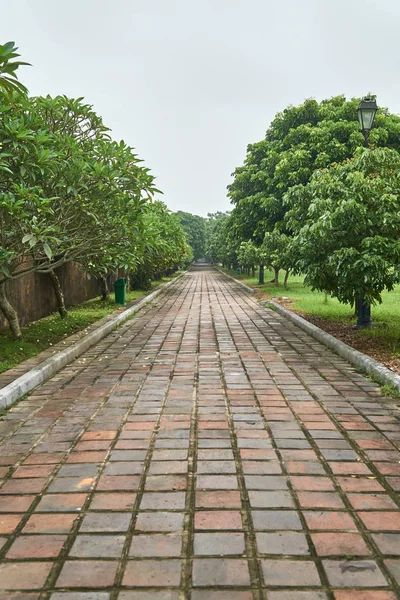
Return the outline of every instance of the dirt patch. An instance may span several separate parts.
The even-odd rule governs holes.
[[[380,338],[363,333],[356,330],[352,329],[352,325],[348,325],[344,323],[330,321],[321,318],[302,314],[304,318],[357,350],[371,357],[393,370],[396,374],[400,375],[400,359],[394,358],[391,352],[386,346],[386,342]]]

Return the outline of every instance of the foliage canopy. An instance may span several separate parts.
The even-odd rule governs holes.
[[[316,289],[330,293],[342,302],[353,303],[356,297],[365,297],[370,304],[381,301],[381,294],[384,289],[391,290],[400,280],[400,154],[392,148],[360,151],[356,157],[315,173],[308,184],[295,186],[287,193],[286,199],[290,208],[287,217],[296,234],[298,254],[295,270],[305,273],[305,283]]]

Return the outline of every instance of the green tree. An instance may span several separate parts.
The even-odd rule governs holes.
[[[162,201],[155,201],[146,206],[144,221],[143,251],[138,264],[131,274],[133,287],[146,288],[150,287],[151,279],[157,279],[166,274],[170,274],[182,266],[188,266],[188,262],[194,260],[191,248],[186,241],[186,235],[176,214],[170,212]]]
[[[247,269],[248,274],[252,271],[253,277],[254,275],[256,265],[259,265],[261,261],[261,252],[260,248],[256,247],[254,243],[251,240],[246,242],[242,242],[239,247],[237,259],[239,264],[244,268]]]
[[[102,120],[82,98],[72,99],[63,96],[30,98],[23,94],[24,86],[17,81],[15,71],[23,63],[14,60],[17,56],[13,42],[0,47],[0,93],[3,98],[0,114],[0,306],[16,339],[21,335],[17,314],[6,298],[5,282],[36,272],[48,275],[53,284],[61,317],[67,314],[63,295],[56,268],[70,261],[78,262],[85,270],[103,281],[103,297],[107,295],[107,274],[122,267],[127,274],[142,271],[145,277],[159,276],[193,260],[193,253],[186,241],[186,236],[178,218],[170,213],[162,202],[151,202],[155,192],[154,179],[148,168],[144,167],[133,149],[122,142],[113,141]],[[204,228],[204,220],[200,217],[194,217]]]
[[[206,234],[206,242],[205,257],[212,265],[221,261],[221,247],[222,249],[221,231],[223,223],[228,217],[229,213],[219,211],[216,213],[208,213],[207,217]]]
[[[276,229],[271,232],[266,232],[261,248],[263,253],[264,264],[273,269],[274,271],[274,282],[277,287],[279,284],[279,272],[282,268],[286,270],[284,281],[284,287],[287,287],[288,277],[291,269],[292,255],[292,239],[288,236]]]
[[[265,233],[277,230],[281,233],[290,235],[291,231],[285,219],[286,207],[284,197],[287,191],[294,185],[307,184],[315,171],[334,163],[339,163],[352,157],[358,148],[363,147],[364,139],[357,120],[357,107],[360,99],[346,100],[344,96],[338,96],[319,103],[315,100],[307,100],[300,106],[289,106],[282,113],[278,113],[267,131],[264,139],[248,146],[245,160],[243,165],[235,169],[233,182],[228,187],[228,194],[234,207],[232,214],[231,224],[236,236],[241,240],[252,240],[258,245],[262,244]],[[370,143],[375,147],[387,147],[400,150],[400,117],[390,114],[386,108],[380,108],[376,116],[374,126],[370,134]]]
[[[237,257],[241,240],[237,237],[231,224],[231,214],[218,212],[214,214],[209,214],[208,227],[208,234],[206,252],[206,258],[213,264],[218,263],[231,268],[236,267],[238,263]]]
[[[201,258],[204,258],[206,250],[206,219],[200,216],[181,211],[177,211],[176,214],[186,234],[188,244],[192,247],[195,261]]]
[[[37,132],[29,125],[29,104],[25,96],[16,96],[12,98],[7,94],[3,96],[0,117],[0,137],[2,141],[0,148],[0,308],[8,321],[13,334],[17,338],[21,336],[17,314],[7,299],[4,282],[13,277],[17,270],[21,272],[20,276],[34,269],[34,261],[29,255],[31,246],[37,243],[44,251],[48,251],[47,241],[56,231],[50,223],[52,218],[51,197],[46,198],[38,182],[43,173],[49,172],[55,156],[52,147],[51,137],[44,131]]]
[[[307,184],[293,187],[286,195],[289,210],[287,218],[296,235],[298,257],[296,265],[297,271],[305,273],[305,283],[338,298],[341,302],[354,304],[357,298],[364,297],[369,305],[381,301],[381,294],[384,289],[391,290],[400,280],[400,154],[395,149],[379,148],[373,150],[359,150],[355,158],[316,172]]]
[[[79,262],[98,277],[104,277],[105,270],[138,263],[137,249],[141,228],[140,220],[144,205],[155,190],[149,170],[140,165],[140,159],[125,143],[112,141],[101,119],[81,99],[75,100],[62,96],[54,98],[21,98],[5,107],[0,116],[0,135],[4,141],[0,157],[0,166],[4,173],[0,186],[0,220],[1,224],[0,289],[6,280],[19,278],[33,271],[49,275],[53,284],[61,316],[66,316],[63,294],[55,269],[59,266],[72,260]]]

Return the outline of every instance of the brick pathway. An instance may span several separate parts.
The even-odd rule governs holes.
[[[175,284],[146,309],[12,409],[0,422],[0,548],[0,600],[392,600],[400,597],[400,500],[400,427],[394,402],[380,396],[377,386],[360,376],[352,367],[276,313],[262,308],[238,286],[214,270],[194,270]]]

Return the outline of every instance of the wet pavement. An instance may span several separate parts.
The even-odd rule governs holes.
[[[400,426],[397,402],[380,396],[379,387],[283,317],[258,305],[242,288],[217,271],[203,267],[189,272],[131,320],[12,408],[0,422],[0,600],[394,600],[400,597]]]

